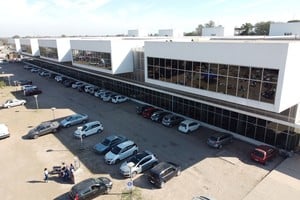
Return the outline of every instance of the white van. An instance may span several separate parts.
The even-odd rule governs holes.
[[[183,133],[189,133],[195,131],[200,127],[200,123],[199,123],[196,121],[194,120],[188,119],[183,121],[182,121],[178,127],[178,131],[182,132]]]

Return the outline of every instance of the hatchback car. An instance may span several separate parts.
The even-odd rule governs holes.
[[[20,99],[8,99],[10,100],[6,100],[4,104],[1,105],[2,108],[8,108],[16,106],[24,105],[26,104],[26,100]]]
[[[30,71],[33,73],[37,73],[41,70],[38,68],[32,68]]]
[[[152,114],[155,112],[160,111],[160,109],[152,107],[150,107],[146,109],[142,112],[142,115],[143,117],[148,119],[151,118]]]
[[[36,139],[40,136],[51,133],[56,133],[59,129],[60,124],[59,123],[58,121],[47,121],[42,123],[36,127],[30,130],[27,135],[26,138],[31,139]]]
[[[167,182],[171,179],[176,176],[179,176],[181,173],[181,167],[178,165],[174,163],[170,162],[160,162],[151,169],[149,174],[148,177],[149,182],[160,188],[163,188],[166,182]]]
[[[101,154],[105,154],[109,151],[115,146],[123,142],[128,140],[125,136],[117,135],[112,135],[108,136],[99,143],[95,144],[93,148],[95,152]]]
[[[71,87],[74,89],[76,89],[81,86],[85,84],[86,83],[84,83],[80,81],[75,81],[77,82],[73,83]]]
[[[128,100],[128,97],[121,95],[115,95],[117,96],[113,96],[111,100],[113,104],[114,103],[122,103]]]
[[[200,124],[201,123],[197,123],[199,122],[192,120],[188,119],[183,121],[182,121],[178,127],[178,131],[182,132],[183,133],[189,133],[197,130],[198,128],[199,130]]]
[[[225,133],[217,133],[211,136],[207,139],[207,144],[212,147],[216,148],[220,148],[219,149],[223,147],[223,145],[230,143],[233,141],[233,136],[231,134]]]
[[[145,109],[152,107],[153,106],[147,105],[140,105],[136,107],[136,113],[138,114],[142,114]]]
[[[123,176],[128,177],[133,177],[137,174],[141,173],[153,167],[158,163],[158,159],[157,158],[154,154],[149,151],[146,150],[146,151],[141,152],[132,157],[127,161],[124,162],[120,167],[120,172]]]
[[[35,89],[38,87],[34,85],[24,85],[20,88],[24,91],[25,90]]]
[[[82,123],[86,123],[88,120],[88,115],[84,114],[74,114],[72,115],[67,117],[60,122],[60,125],[63,127],[67,127],[67,128],[73,125],[79,124]]]
[[[101,195],[106,194],[111,190],[113,185],[112,181],[108,178],[104,177],[100,177],[98,178],[89,178],[78,183],[72,187],[69,193],[70,198],[73,199],[83,200],[96,198],[97,196]]]
[[[28,85],[32,85],[33,82],[30,80],[19,80],[14,83],[17,83],[15,84],[19,86]]]
[[[90,122],[83,125],[85,126],[78,127],[76,131],[74,132],[74,136],[78,138],[84,138],[91,135],[98,133],[101,133],[104,129],[102,123],[98,121],[92,121],[94,122]]]
[[[168,115],[169,114],[171,113],[164,111],[158,111],[154,112],[151,116],[151,120],[155,122],[161,122],[164,116]]]
[[[4,124],[0,124],[0,139],[3,139],[9,137],[10,135],[8,127]]]
[[[38,94],[41,94],[42,92],[40,89],[36,88],[35,89],[25,90],[24,91],[24,95],[26,96],[30,96]]]
[[[270,146],[265,145],[261,145],[259,146],[258,146],[252,151],[250,155],[251,159],[262,164],[266,164],[266,162],[271,160],[275,158],[277,155],[278,151],[274,148]]]
[[[138,152],[138,148],[136,144],[133,141],[129,140],[124,142],[123,142],[112,148],[109,152],[105,154],[105,162],[110,165],[115,164],[126,158],[127,158],[137,153]]]
[[[180,116],[172,114],[168,114],[170,115],[165,115],[167,116],[163,117],[162,123],[163,125],[168,127],[172,127],[176,125],[177,125],[184,120],[184,118]]]

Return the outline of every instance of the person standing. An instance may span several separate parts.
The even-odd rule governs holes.
[[[48,180],[48,172],[47,168],[44,168],[44,182],[46,182],[47,184]]]

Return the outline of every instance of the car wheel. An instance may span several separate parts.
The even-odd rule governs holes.
[[[131,174],[132,177],[135,177],[137,174],[136,170],[135,172],[134,170]]]
[[[117,159],[115,162],[115,164],[119,163],[120,161],[120,159]]]
[[[100,129],[96,132],[99,133],[100,133],[104,130]]]
[[[84,133],[82,136],[83,139],[87,137],[86,136]]]
[[[163,180],[160,185],[160,188],[163,188],[165,184],[165,182]]]
[[[8,105],[7,108],[10,108],[12,106]]]
[[[37,133],[36,135],[33,136],[33,139],[37,139],[38,137]]]
[[[69,124],[67,124],[66,127],[68,128],[72,125]]]
[[[24,102],[20,105],[24,106],[26,104]]]
[[[84,120],[83,119],[82,123],[86,123],[88,121]]]
[[[52,132],[55,133],[57,132],[57,129],[53,129]]]
[[[179,176],[181,174],[181,170],[180,169],[176,172],[176,176]]]

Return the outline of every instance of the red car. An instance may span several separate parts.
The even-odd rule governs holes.
[[[267,161],[271,160],[276,157],[277,153],[277,150],[275,148],[265,145],[259,145],[261,146],[257,146],[251,153],[251,159],[262,164],[266,164]]]
[[[146,118],[150,119],[152,114],[155,112],[160,110],[160,109],[152,107],[150,107],[146,109],[142,112],[142,116],[145,118]]]
[[[41,94],[43,92],[41,90],[37,89],[30,89],[32,90],[28,90],[24,91],[24,95],[26,96],[30,96],[38,94]]]

